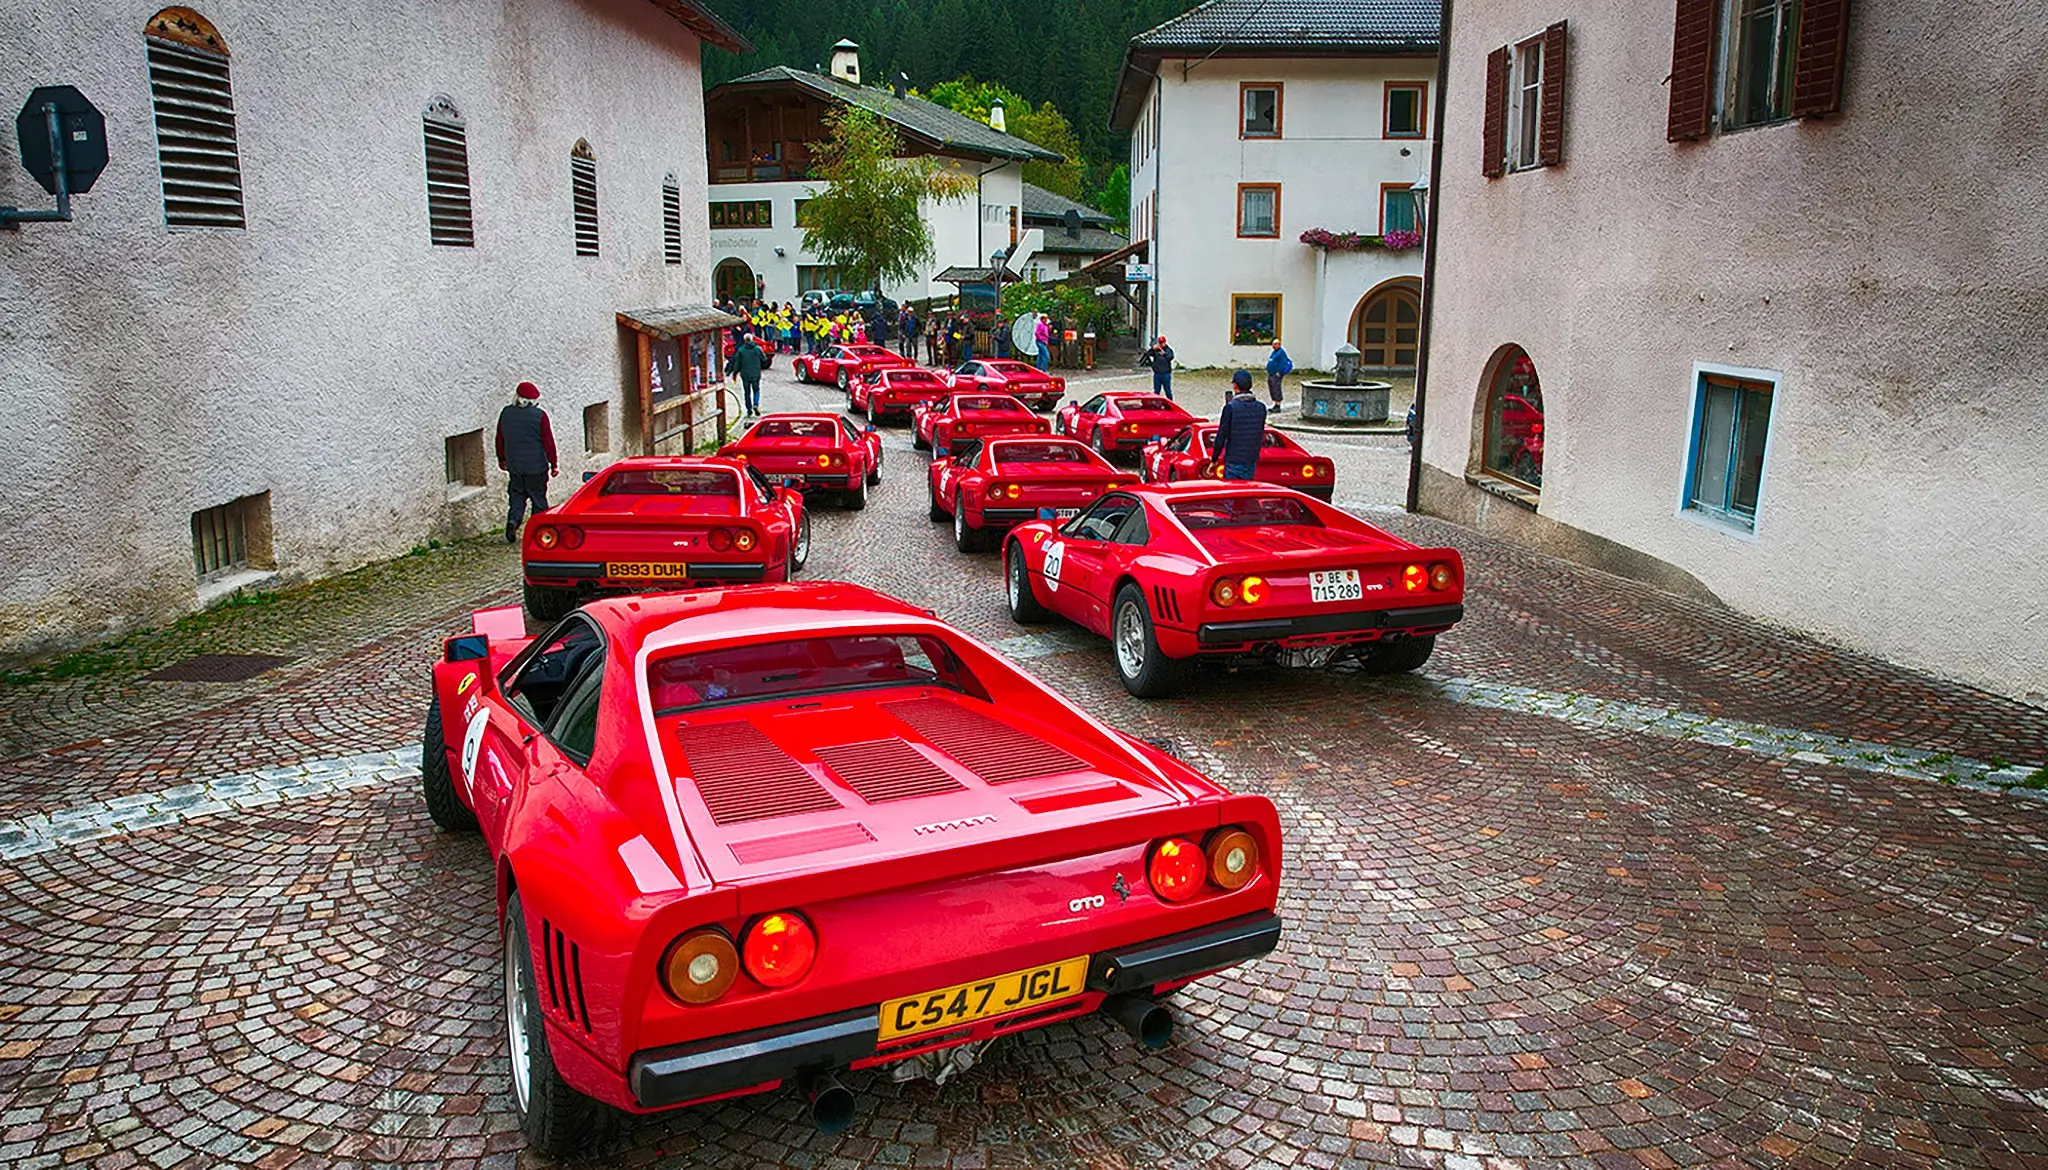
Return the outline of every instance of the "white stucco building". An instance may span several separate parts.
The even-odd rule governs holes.
[[[2039,66],[2048,38],[2039,3],[2005,0],[1961,6],[1914,0],[1888,6],[1682,0],[1653,14],[1623,0],[1593,0],[1564,9],[1524,0],[1455,9],[1428,358],[1420,506],[1500,536],[1694,594],[1876,655],[2035,701],[2048,700],[2048,543],[2035,497],[2048,412],[2040,371],[2048,321],[2048,135],[2010,112],[2044,93]],[[1938,79],[1940,117],[1927,117],[1930,79]]]
[[[841,290],[840,278],[804,248],[795,208],[827,184],[811,177],[809,144],[829,138],[824,118],[837,107],[853,103],[874,112],[894,126],[906,154],[925,157],[977,181],[974,197],[924,204],[924,215],[933,237],[933,255],[922,278],[881,290],[896,300],[918,300],[955,294],[956,285],[934,279],[947,268],[988,269],[993,253],[1010,248],[1023,233],[1023,163],[1030,160],[1059,161],[1062,156],[901,90],[862,85],[857,45],[842,40],[833,50],[829,76],[778,66],[723,83],[706,95],[711,243],[717,296],[792,301],[810,289]]]
[[[618,311],[706,302],[710,281],[707,230],[692,210],[704,204],[701,60],[706,43],[741,51],[746,42],[693,0],[607,0],[428,6],[385,0],[341,7],[212,0],[184,9],[90,0],[12,10],[0,56],[10,104],[39,82],[76,84],[105,114],[111,161],[90,192],[74,199],[74,221],[0,233],[0,449],[13,483],[0,507],[0,651],[13,656],[163,619],[241,586],[316,576],[404,552],[429,539],[502,527],[505,485],[491,452],[495,417],[521,379],[542,386],[562,458],[557,499],[583,470],[639,445],[637,338],[614,318]],[[49,207],[49,198],[20,167],[11,133],[0,146],[0,205]]]
[[[1131,40],[1118,84],[1111,123],[1131,134],[1131,240],[1153,267],[1146,333],[1167,335],[1183,366],[1262,366],[1276,332],[1299,367],[1329,369],[1340,345],[1357,344],[1368,368],[1407,372],[1416,362],[1422,250],[1397,234],[1395,251],[1379,246],[1386,233],[1411,233],[1417,224],[1408,188],[1427,173],[1440,16],[1437,0],[1211,0]],[[1341,238],[1337,247],[1313,246],[1302,235],[1316,229]]]

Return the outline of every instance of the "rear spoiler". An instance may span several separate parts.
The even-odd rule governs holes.
[[[451,662],[483,660],[488,657],[490,642],[522,639],[527,636],[523,607],[514,605],[476,611],[472,615],[472,633],[451,638],[445,644],[445,660]]]

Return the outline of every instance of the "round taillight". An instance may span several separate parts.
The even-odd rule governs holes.
[[[705,1004],[720,998],[731,986],[739,973],[739,956],[732,942],[723,931],[713,928],[680,937],[669,949],[662,961],[661,971],[664,985],[672,996],[686,1004]]]
[[[742,552],[751,551],[757,543],[757,538],[751,530],[742,529],[735,533],[733,539],[734,547]]]
[[[1238,601],[1238,588],[1235,579],[1225,578],[1217,580],[1212,586],[1211,593],[1211,600],[1220,607],[1230,607]]]
[[[795,912],[775,912],[758,919],[747,931],[742,950],[745,967],[749,975],[764,986],[775,988],[788,986],[802,979],[811,968],[818,950],[817,936],[808,922]]]
[[[731,548],[733,541],[732,533],[728,530],[723,528],[714,528],[707,534],[707,544],[714,551],[725,551]]]
[[[1208,873],[1209,879],[1222,889],[1234,891],[1246,885],[1258,870],[1258,851],[1256,843],[1249,833],[1241,829],[1230,828],[1220,831],[1212,837],[1207,849]]]
[[[1022,491],[1021,485],[1015,484],[1009,484],[1006,490],[1007,497],[1011,499],[1017,499],[1021,497]]]
[[[1405,590],[1411,592],[1417,592],[1422,590],[1427,586],[1429,574],[1422,565],[1410,564],[1404,568],[1402,575],[1402,583]]]
[[[1002,497],[1005,486],[1000,483],[991,483],[988,487],[986,493],[987,497],[992,500],[998,499]]]
[[[1317,473],[1317,467],[1313,464],[1303,464],[1301,471],[1302,476],[1306,478],[1314,478]]]
[[[1169,838],[1155,846],[1148,867],[1148,881],[1154,893],[1165,900],[1173,902],[1186,901],[1198,892],[1206,876],[1208,864],[1202,852],[1191,842],[1181,838]]]
[[[1431,565],[1429,569],[1429,588],[1434,591],[1444,591],[1449,589],[1453,582],[1453,573],[1449,564],[1440,562]]]
[[[1267,584],[1261,576],[1246,576],[1238,585],[1239,598],[1244,603],[1250,605],[1261,604],[1266,598]]]
[[[580,547],[584,541],[584,533],[579,527],[571,526],[566,526],[560,530],[560,543],[563,548],[572,550]]]
[[[560,542],[560,534],[554,527],[542,526],[535,531],[534,538],[537,545],[543,549],[554,549]]]
[[[746,462],[748,458],[747,454],[743,452],[736,453],[733,457],[740,462]]]

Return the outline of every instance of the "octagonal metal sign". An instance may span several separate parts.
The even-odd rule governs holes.
[[[89,191],[109,160],[104,116],[77,88],[67,85],[37,87],[29,96],[16,120],[21,162],[48,194],[57,193],[54,162],[45,106],[55,103],[69,192],[75,194]]]

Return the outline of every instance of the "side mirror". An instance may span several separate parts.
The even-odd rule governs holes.
[[[868,422],[864,428],[864,433],[870,434],[874,434],[878,433],[878,427],[872,422]]]
[[[933,455],[934,461],[949,458],[950,454],[949,448],[942,446],[933,448]]]
[[[796,489],[800,486],[800,481],[797,477],[789,476],[785,476],[780,481],[780,485],[785,488]]]
[[[587,483],[596,478],[597,473],[592,471],[586,471],[582,473],[581,481]]]
[[[448,641],[445,653],[445,660],[451,662],[476,661],[488,658],[489,639],[480,633],[452,638]]]

